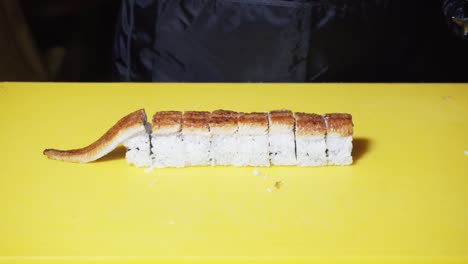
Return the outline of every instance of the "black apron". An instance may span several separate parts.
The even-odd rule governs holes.
[[[328,71],[329,63],[325,51],[329,45],[321,34],[322,30],[346,15],[346,11],[352,10],[354,7],[341,1],[298,0],[123,0],[120,19],[116,29],[116,36],[114,46],[114,66],[117,80],[122,81],[155,82],[303,82],[315,80]],[[362,5],[361,1],[354,0],[357,4]]]

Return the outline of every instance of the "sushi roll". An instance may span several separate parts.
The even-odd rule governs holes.
[[[277,110],[266,113],[240,113],[224,110],[217,110],[212,112],[190,111],[183,113],[179,111],[164,111],[155,113],[151,125],[147,121],[145,111],[141,109],[122,118],[95,142],[83,148],[68,150],[47,149],[43,152],[48,158],[62,161],[86,163],[99,159],[122,144],[127,148],[126,157],[128,163],[138,167],[157,167],[155,168],[216,165],[227,166],[268,166],[272,165],[289,166],[295,165],[302,166],[348,165],[353,163],[352,151],[353,147],[353,122],[351,114],[337,113],[321,115],[297,112],[294,116],[290,110]]]

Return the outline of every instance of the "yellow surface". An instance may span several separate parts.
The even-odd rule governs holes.
[[[91,262],[128,262],[149,263],[153,261],[215,263],[219,260],[238,262],[280,263],[288,260],[297,262],[388,263],[396,260],[425,262],[468,261],[468,155],[463,154],[468,148],[468,84],[167,84],[76,84],[0,83],[0,252],[0,263]],[[74,164],[49,160],[41,154],[44,148],[74,148],[83,146],[95,140],[121,117],[138,108],[145,108],[150,117],[156,110],[212,110],[220,108],[242,111],[263,111],[282,108],[315,113],[348,112],[353,114],[355,126],[355,164],[347,167],[300,168],[276,167],[259,169],[262,175],[254,176],[252,168],[208,167],[176,169],[157,169],[149,173],[126,164],[123,149],[119,149],[103,160],[88,164]],[[273,186],[278,179],[285,183],[278,191]]]

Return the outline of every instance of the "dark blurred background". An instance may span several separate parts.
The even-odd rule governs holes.
[[[104,81],[111,81],[111,67],[113,34],[119,7],[121,1],[103,0],[0,0],[0,81],[74,81],[81,82]]]
[[[442,11],[442,1],[436,0],[427,1],[419,0],[389,1],[386,11],[366,18],[366,24],[359,19],[350,18],[324,30],[316,38],[323,41],[332,62],[329,71],[317,80],[328,82],[468,82],[468,41],[456,36],[448,27],[446,18]],[[113,35],[119,11],[120,1],[106,0],[0,0],[0,81],[51,81],[102,82],[113,81],[112,72],[112,57]]]

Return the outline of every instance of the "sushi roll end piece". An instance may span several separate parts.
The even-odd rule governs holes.
[[[337,113],[325,114],[324,117],[327,129],[326,143],[327,147],[327,161],[328,165],[349,165],[353,163],[352,153],[353,145],[353,126],[352,115],[348,114]]]

